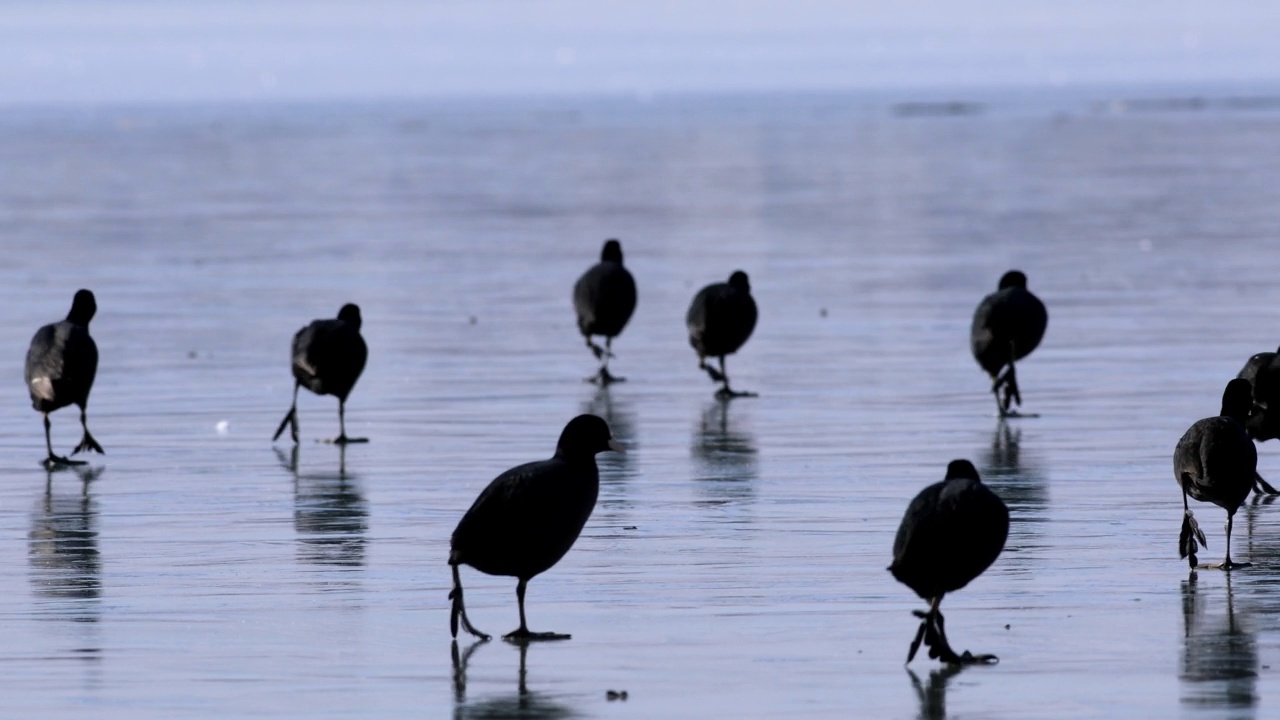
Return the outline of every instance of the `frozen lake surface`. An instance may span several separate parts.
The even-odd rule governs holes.
[[[1280,107],[1267,101],[1095,103],[1105,97],[932,106],[826,97],[53,111],[0,112],[0,302],[0,470],[0,716],[30,718],[308,717],[611,718],[706,717],[1269,717],[1280,694],[1280,506],[1247,506],[1238,516],[1233,553],[1254,568],[1191,578],[1176,549],[1182,503],[1171,473],[1171,450],[1190,422],[1217,412],[1223,386],[1251,354],[1279,344]],[[448,535],[481,488],[506,467],[549,456],[564,422],[581,411],[602,414],[631,452],[601,456],[601,500],[573,551],[528,588],[530,626],[573,634],[567,643],[450,645]],[[972,459],[1014,518],[1004,555],[980,578],[943,604],[955,647],[1000,655],[1000,665],[945,672],[923,658],[902,666],[923,603],[884,570],[906,503],[955,457]],[[64,316],[76,287],[95,290],[101,362],[88,422],[107,453],[80,470],[45,473],[39,416],[28,407],[20,365],[34,329]],[[346,408],[349,432],[372,440],[344,451],[314,441],[337,433],[336,400],[300,396],[301,447],[269,441],[289,402],[288,344],[294,330],[348,302],[360,304],[371,359]],[[1018,369],[1028,418],[1001,423],[967,344],[972,309],[1009,267],[1022,268],[1051,313],[1046,340]],[[620,237],[641,298],[610,369],[629,379],[604,391],[582,382],[596,367],[575,329],[569,291],[608,237]],[[727,365],[736,385],[761,396],[719,403],[686,341],[682,316],[695,290],[740,268],[749,272],[761,317],[754,336]],[[517,626],[513,580],[462,569],[471,619],[498,635]],[[1223,511],[1196,506],[1213,561],[1223,551]],[[55,450],[68,452],[80,435],[73,408],[53,415]],[[1280,446],[1259,448],[1261,473],[1280,481]]]

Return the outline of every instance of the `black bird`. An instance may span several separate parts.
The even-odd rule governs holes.
[[[1252,404],[1245,428],[1251,438],[1258,442],[1280,437],[1280,360],[1280,352],[1265,352],[1252,355],[1238,374],[1239,378],[1249,381],[1252,389]],[[1280,491],[1268,484],[1260,475],[1255,475],[1254,492],[1259,495],[1280,496]]]
[[[573,297],[579,328],[589,348],[602,363],[599,373],[588,380],[603,385],[624,380],[608,373],[608,360],[611,356],[611,340],[621,333],[635,310],[637,294],[634,278],[623,265],[623,257],[619,240],[609,239],[603,246],[600,262],[588,269],[575,283]],[[605,336],[604,348],[592,342],[592,335]]]
[[[1237,378],[1229,382],[1224,391],[1220,415],[1196,421],[1184,434],[1176,446],[1173,457],[1174,476],[1183,492],[1184,514],[1179,543],[1180,557],[1187,558],[1192,569],[1197,567],[1196,544],[1207,548],[1205,537],[1189,508],[1187,496],[1202,502],[1211,502],[1227,511],[1226,540],[1226,556],[1221,564],[1205,566],[1225,570],[1247,567],[1250,563],[1233,563],[1230,556],[1230,538],[1234,515],[1254,487],[1257,460],[1256,449],[1244,427],[1251,405],[1251,389],[1247,380]]]
[[[623,451],[612,437],[607,423],[598,417],[584,414],[572,419],[563,430],[552,459],[519,465],[499,475],[481,493],[453,531],[449,561],[453,575],[451,631],[456,638],[460,617],[463,629],[484,640],[490,638],[469,623],[465,610],[458,566],[465,563],[484,573],[516,577],[520,627],[504,637],[509,640],[569,639],[569,635],[529,632],[523,604],[528,581],[556,564],[573,545],[595,506],[599,487],[599,474],[594,455],[607,450]]]
[[[339,444],[368,442],[367,438],[348,438],[345,433],[345,401],[361,374],[367,359],[367,347],[360,333],[362,321],[359,306],[348,303],[341,308],[336,319],[318,319],[298,331],[292,340],[292,373],[296,380],[291,407],[273,437],[273,441],[279,438],[286,426],[290,427],[293,443],[298,443],[298,428],[296,407],[298,388],[304,386],[317,395],[335,395],[339,401],[340,435],[328,442]]]
[[[994,663],[999,660],[993,655],[956,654],[949,645],[939,604],[946,593],[961,589],[991,565],[1003,549],[1009,526],[1009,514],[1005,503],[981,482],[976,468],[967,460],[958,459],[949,463],[944,481],[927,486],[910,502],[895,538],[893,563],[888,568],[896,579],[909,587],[930,604],[929,611],[912,611],[923,621],[910,647],[907,663],[913,659],[922,641],[930,648],[929,656],[950,664]]]
[[[1014,363],[1030,354],[1039,344],[1045,332],[1048,318],[1045,306],[1036,296],[1026,289],[1027,279],[1021,271],[1011,270],[1002,275],[997,292],[986,296],[975,310],[971,330],[971,350],[979,365],[989,374],[993,381],[992,389],[1001,416],[1017,416],[1017,412],[1008,410],[1012,403],[1021,404]],[[1000,391],[1003,387],[1005,396],[1001,400]]]
[[[98,365],[98,351],[95,342],[89,333],[89,324],[97,311],[94,293],[84,288],[75,293],[72,306],[65,320],[41,327],[32,338],[26,358],[24,376],[34,408],[42,414],[48,454],[44,464],[48,467],[63,465],[84,465],[83,461],[75,461],[53,454],[50,436],[51,426],[49,413],[71,404],[79,406],[83,435],[81,441],[71,454],[92,450],[100,454],[105,452],[87,429],[86,407]]]
[[[738,270],[731,275],[727,283],[716,283],[705,287],[696,294],[687,312],[686,319],[690,343],[699,355],[699,368],[705,370],[713,381],[723,383],[716,396],[725,398],[747,396],[754,396],[755,393],[732,391],[725,369],[725,356],[735,352],[749,339],[757,320],[757,307],[750,293],[749,279],[745,272]],[[705,363],[708,357],[719,358],[719,371]]]

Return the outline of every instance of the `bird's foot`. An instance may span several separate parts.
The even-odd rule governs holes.
[[[69,467],[87,465],[86,461],[71,460],[70,458],[53,455],[49,455],[41,464],[45,469],[52,470]]]
[[[535,641],[543,641],[566,640],[571,639],[571,635],[551,632],[534,632],[522,627],[503,636],[504,641],[515,643],[521,643]]]
[[[627,378],[613,375],[603,366],[597,374],[589,377],[584,381],[604,387],[614,383],[624,382]]]
[[[1198,523],[1190,510],[1186,510],[1180,533],[1179,548],[1181,557],[1187,559],[1191,570],[1196,569],[1198,560],[1196,555],[1197,543],[1201,547],[1207,548],[1207,541],[1203,531],[1199,528]]]
[[[718,390],[714,396],[718,399],[724,400],[741,397],[758,397],[757,393],[746,391],[735,391],[726,386]]]
[[[1253,563],[1241,563],[1233,562],[1229,558],[1219,563],[1195,565],[1195,569],[1213,569],[1227,571],[1251,567]]]
[[[87,430],[83,434],[80,444],[70,453],[73,455],[91,450],[100,454],[105,454],[103,449]]]
[[[468,633],[478,638],[479,642],[485,642],[490,640],[491,636],[480,631],[471,624],[465,612],[461,587],[452,588],[448,597],[452,601],[451,616],[451,635],[456,638],[460,619],[462,628]]]
[[[945,635],[944,620],[940,612],[933,610],[927,612],[917,610],[912,613],[923,620],[910,647],[907,663],[911,662],[922,643],[928,648],[928,654],[931,659],[937,659],[949,665],[995,664],[999,662],[998,656],[990,654],[981,654],[975,655],[968,651],[958,655],[950,646]]]
[[[943,661],[953,665],[973,665],[980,664],[991,665],[998,664],[999,658],[993,654],[981,654],[975,655],[967,650],[958,656],[954,656],[950,659],[943,658]]]
[[[1000,413],[999,417],[1003,419],[1016,418],[1037,418],[1041,416],[1037,413],[1023,413],[1016,410],[1011,410],[1005,409]]]
[[[352,444],[369,443],[369,438],[352,438],[344,435],[341,435],[337,437],[320,441],[326,444],[343,445]]]

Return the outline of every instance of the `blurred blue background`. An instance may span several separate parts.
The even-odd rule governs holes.
[[[423,96],[600,93],[646,96],[664,93],[790,90],[927,89],[1153,83],[1273,84],[1280,76],[1280,4],[1258,2],[1019,2],[1012,0],[882,2],[713,0],[699,2],[534,0],[315,2],[86,2],[0,2],[0,98],[12,103],[75,103],[237,100],[414,98]]]

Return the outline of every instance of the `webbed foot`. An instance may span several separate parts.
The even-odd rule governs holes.
[[[596,375],[585,378],[585,382],[595,384],[604,387],[614,383],[625,382],[626,378],[613,375],[606,368],[602,367]]]
[[[100,454],[105,454],[103,449],[87,430],[83,434],[81,441],[71,454],[74,455],[78,453],[91,450]]]
[[[992,654],[974,654],[966,650],[963,654],[957,654],[950,646],[945,635],[944,619],[939,611],[916,611],[912,613],[923,621],[910,647],[907,663],[911,662],[922,643],[928,648],[929,657],[953,665],[998,664],[999,658]]]
[[[450,623],[452,637],[456,638],[460,620],[463,629],[470,634],[478,638],[481,643],[490,640],[491,636],[479,630],[472,625],[466,615],[463,600],[463,594],[460,586],[452,589],[448,596],[452,603]]]
[[[42,461],[41,465],[48,470],[76,466],[82,466],[88,463],[84,461],[72,460],[68,458],[54,455],[50,455],[46,459]]]
[[[1188,560],[1189,565],[1192,570],[1196,569],[1198,560],[1196,555],[1197,545],[1207,549],[1207,541],[1203,531],[1199,528],[1198,523],[1190,510],[1185,510],[1184,518],[1180,532],[1179,547],[1180,557]]]
[[[508,642],[519,643],[535,641],[542,641],[565,640],[571,639],[571,635],[551,632],[534,632],[530,631],[526,628],[520,628],[503,636],[503,639]]]
[[[337,437],[320,441],[326,444],[345,445],[350,444],[369,443],[369,438],[352,438],[344,435],[341,435]]]

